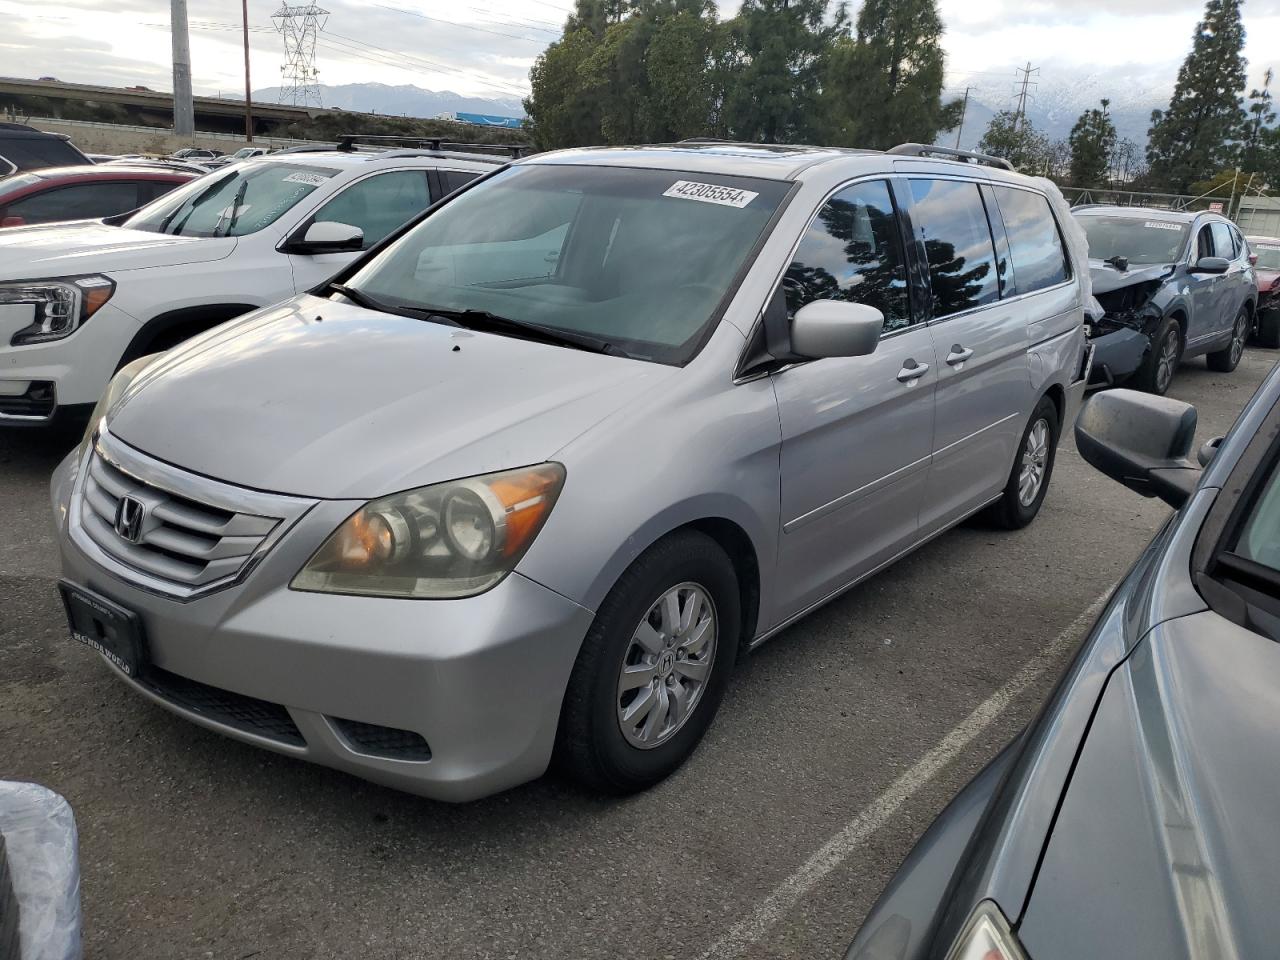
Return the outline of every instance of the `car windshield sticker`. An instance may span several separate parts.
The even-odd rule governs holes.
[[[298,171],[291,174],[285,177],[283,182],[292,183],[298,183],[310,186],[317,186],[324,183],[329,177],[329,175]]]
[[[1280,250],[1280,245],[1268,244],[1254,244],[1255,247],[1260,250]]]
[[[1146,221],[1143,226],[1149,229],[1156,229],[1176,231],[1181,231],[1183,228],[1183,224],[1151,221]]]
[[[720,185],[681,180],[676,182],[664,192],[662,196],[693,200],[738,208],[743,208],[759,195],[758,193]]]

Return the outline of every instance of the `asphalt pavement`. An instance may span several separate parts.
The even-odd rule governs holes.
[[[1170,511],[1091,471],[1065,438],[1042,514],[1028,529],[1009,534],[971,522],[941,537],[772,640],[740,666],[716,723],[691,763],[644,795],[618,801],[593,798],[552,777],[464,807],[425,801],[221,738],[162,711],[124,689],[90,651],[68,640],[59,601],[47,485],[51,470],[78,436],[24,431],[0,434],[0,779],[36,780],[68,797],[79,823],[86,956],[103,960],[186,958],[644,958],[838,958],[903,855],[948,799],[1031,718],[1082,636],[1089,610],[1117,582]],[[1198,405],[1201,440],[1224,433],[1280,354],[1251,348],[1234,374],[1212,373],[1197,359],[1182,367],[1170,394]]]

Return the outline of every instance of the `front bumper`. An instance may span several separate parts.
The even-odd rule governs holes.
[[[73,454],[55,472],[52,489],[64,577],[139,614],[155,672],[135,682],[116,671],[121,680],[156,703],[198,724],[244,742],[348,772],[402,790],[450,802],[474,799],[540,776],[548,766],[565,689],[581,643],[592,620],[590,611],[516,573],[487,593],[464,600],[430,601],[341,596],[292,591],[286,585],[318,544],[353,508],[348,502],[321,502],[264,557],[244,582],[186,602],[153,594],[95,564],[69,533],[71,493],[76,473]],[[406,731],[430,748],[405,753]]]
[[[27,346],[15,347],[8,345],[12,332],[7,326],[0,330],[0,396],[22,396],[34,383],[53,391],[56,402],[47,408],[38,407],[38,417],[12,418],[4,416],[4,406],[0,403],[0,425],[51,421],[63,408],[78,408],[87,411],[98,401],[114,373],[125,350],[141,326],[135,319],[108,302],[81,327],[65,339]]]
[[[1135,372],[1141,365],[1150,347],[1150,338],[1145,334],[1129,328],[1123,328],[1092,338],[1089,342],[1094,348],[1094,360],[1089,386],[1110,386],[1121,382]]]

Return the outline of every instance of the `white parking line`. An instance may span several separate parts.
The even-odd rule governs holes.
[[[1076,619],[918,761],[899,777],[875,800],[842,828],[792,874],[781,882],[755,910],[736,924],[718,941],[700,956],[698,960],[732,960],[741,956],[748,946],[756,942],[809,892],[846,860],[893,815],[899,806],[932,779],[999,716],[1006,707],[1054,664],[1063,651],[1097,616],[1112,593],[1113,587],[1095,599]]]

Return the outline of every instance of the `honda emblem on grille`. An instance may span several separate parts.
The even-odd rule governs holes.
[[[124,540],[131,543],[138,543],[141,539],[143,524],[146,513],[146,507],[143,502],[131,496],[125,495],[118,502],[113,526],[116,533]]]

